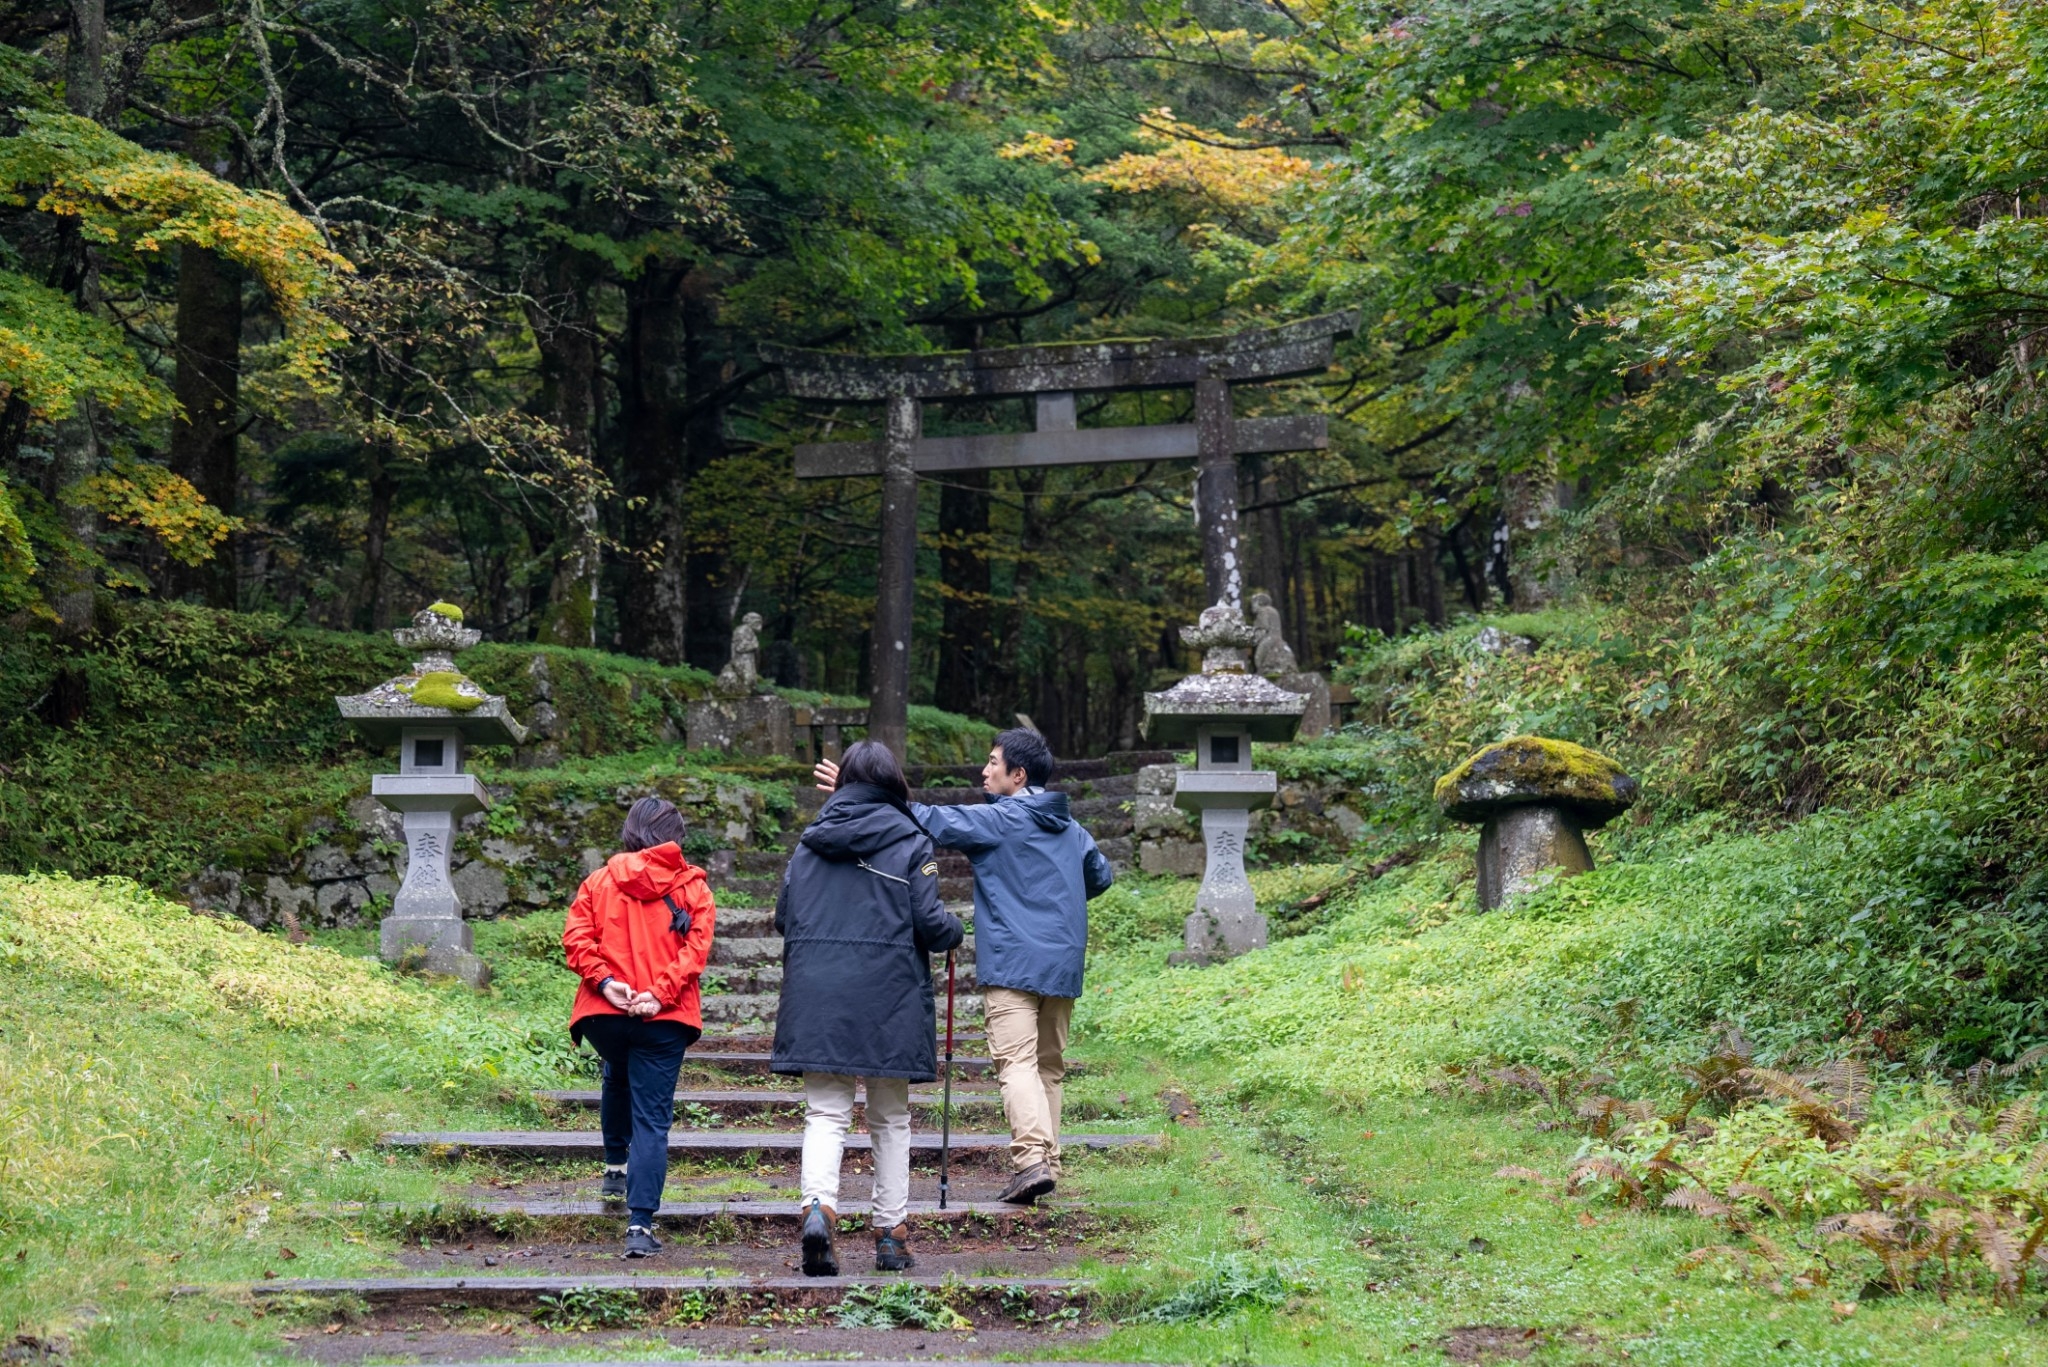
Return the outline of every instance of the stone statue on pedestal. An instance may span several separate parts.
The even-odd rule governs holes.
[[[689,746],[694,749],[715,749],[743,755],[789,755],[793,748],[794,705],[765,687],[759,674],[760,632],[764,621],[759,613],[749,611],[734,628],[730,658],[713,685],[712,696],[692,701],[687,707],[685,725]]]
[[[1304,695],[1307,701],[1297,736],[1302,739],[1310,739],[1324,734],[1330,729],[1332,717],[1329,685],[1319,672],[1301,670],[1293,651],[1285,639],[1280,613],[1268,593],[1260,592],[1252,597],[1252,627],[1255,634],[1253,669],[1283,688]]]
[[[1257,672],[1268,676],[1292,674],[1298,670],[1295,654],[1284,638],[1281,617],[1270,596],[1262,591],[1252,597],[1253,626],[1256,636],[1254,651],[1254,667]]]
[[[730,659],[719,675],[716,687],[721,696],[739,698],[752,696],[759,691],[759,633],[764,621],[759,613],[749,611],[733,631]]]

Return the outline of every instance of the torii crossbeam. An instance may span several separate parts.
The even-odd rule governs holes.
[[[1231,406],[1230,385],[1316,374],[1331,366],[1335,341],[1353,332],[1358,314],[1347,310],[1276,327],[1201,338],[1061,344],[946,353],[869,356],[763,345],[762,359],[783,369],[790,392],[799,398],[887,404],[883,439],[798,445],[794,454],[799,479],[880,475],[883,491],[878,600],[874,625],[869,735],[905,754],[916,541],[916,478],[919,473],[1188,459],[1198,461],[1196,500],[1208,600],[1242,603],[1235,459],[1237,455],[1318,449],[1327,445],[1326,421],[1320,415],[1237,419]],[[1080,430],[1077,425],[1075,394],[1080,391],[1191,387],[1194,395],[1194,422]],[[1034,395],[1034,432],[931,438],[921,435],[924,400]]]

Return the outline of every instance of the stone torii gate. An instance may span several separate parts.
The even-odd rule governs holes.
[[[873,631],[869,735],[903,755],[906,743],[916,544],[917,475],[1044,466],[1197,460],[1196,500],[1208,603],[1243,601],[1237,502],[1237,455],[1323,449],[1327,444],[1326,420],[1320,415],[1236,419],[1230,386],[1319,373],[1331,365],[1336,340],[1353,332],[1358,314],[1347,310],[1277,327],[1199,338],[1044,345],[961,352],[872,356],[763,345],[762,360],[783,369],[790,392],[799,398],[886,404],[885,436],[879,440],[803,444],[794,450],[798,478],[881,476],[883,489],[878,599]],[[1076,392],[1148,388],[1192,388],[1195,421],[1082,430],[1076,425]],[[929,438],[921,433],[924,400],[1034,396],[1034,432]]]

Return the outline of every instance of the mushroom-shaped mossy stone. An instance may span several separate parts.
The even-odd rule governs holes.
[[[1483,826],[1477,867],[1480,905],[1492,910],[1551,876],[1570,876],[1593,867],[1583,832],[1603,826],[1635,802],[1640,786],[1611,759],[1573,743],[1524,735],[1483,748],[1436,782],[1435,798],[1449,819]]]
[[[424,610],[459,624],[465,619],[463,611],[459,606],[441,599],[431,604]]]

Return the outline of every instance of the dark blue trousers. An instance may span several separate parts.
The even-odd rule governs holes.
[[[701,1032],[678,1022],[638,1020],[622,1015],[598,1015],[578,1021],[579,1030],[604,1061],[599,1119],[607,1164],[626,1164],[630,1223],[651,1228],[665,1188],[677,1076],[687,1048]]]

